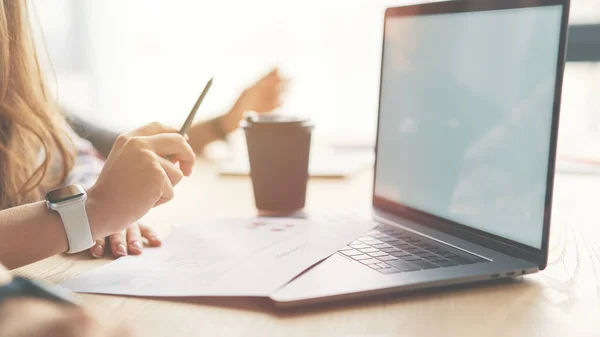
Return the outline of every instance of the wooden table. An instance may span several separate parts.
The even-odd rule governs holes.
[[[383,336],[387,335],[424,336],[549,336],[600,335],[600,231],[596,213],[600,206],[600,176],[557,175],[551,237],[549,267],[539,274],[492,284],[427,291],[416,294],[365,300],[278,313],[267,301],[258,299],[153,299],[98,295],[79,295],[90,310],[125,320],[137,328],[141,336],[355,336]],[[176,200],[152,211],[144,220],[164,235],[168,233],[171,224],[199,217],[255,215],[250,179],[243,177],[220,178],[213,164],[199,160],[193,176],[176,188]],[[347,180],[312,179],[310,183],[307,209],[320,210],[329,208],[366,207],[370,204],[371,172],[367,171]],[[94,260],[80,253],[77,257],[56,256],[16,270],[16,274],[59,282],[82,271],[107,263],[110,259]]]

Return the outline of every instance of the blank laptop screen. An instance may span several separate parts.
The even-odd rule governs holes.
[[[548,167],[562,9],[561,5],[539,7],[459,13],[388,17],[386,21],[382,70],[375,192],[375,196],[536,248],[541,248]]]

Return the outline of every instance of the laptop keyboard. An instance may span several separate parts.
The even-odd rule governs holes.
[[[357,239],[338,252],[370,268],[385,274],[389,274],[447,267],[487,262],[490,261],[485,259],[400,228],[383,224],[370,231],[364,236]]]

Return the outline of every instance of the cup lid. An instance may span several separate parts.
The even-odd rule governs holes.
[[[300,117],[296,116],[278,115],[261,115],[259,116],[250,116],[246,118],[240,123],[242,128],[246,128],[254,126],[265,126],[269,125],[286,126],[293,126],[312,127],[312,124],[308,118]]]

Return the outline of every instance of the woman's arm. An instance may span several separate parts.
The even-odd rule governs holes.
[[[217,140],[221,140],[222,137],[232,132],[235,128],[231,129],[231,125],[227,125],[222,121],[227,114],[217,118],[193,124],[188,131],[188,141],[195,153],[201,153],[205,146]]]
[[[214,141],[222,138],[223,136],[236,130],[243,116],[246,111],[254,111],[258,113],[267,113],[273,111],[281,105],[281,94],[286,81],[281,78],[277,69],[274,69],[242,93],[229,112],[215,119],[198,123],[192,126],[188,132],[189,142],[195,152],[198,153],[202,151],[206,145]]]
[[[0,211],[0,260],[10,269],[28,264],[68,250],[68,242],[61,218],[57,213],[47,208],[45,202],[36,202]],[[89,202],[86,207],[91,229],[96,228],[95,224],[99,222],[97,210]]]
[[[177,134],[175,129],[157,124],[150,124],[119,137],[109,156],[97,182],[87,193],[86,209],[92,234],[95,239],[101,239],[110,234],[119,232],[146,214],[152,207],[166,202],[173,198],[173,188],[185,175],[189,175],[196,158],[191,148],[184,138]],[[46,208],[45,202],[37,202],[0,211],[0,260],[10,268],[15,268],[66,251],[68,247],[68,243],[60,215]],[[174,159],[178,164],[163,159],[167,155]]]

